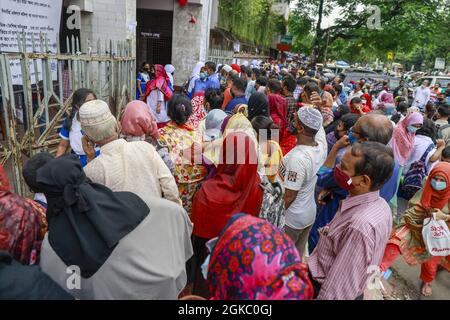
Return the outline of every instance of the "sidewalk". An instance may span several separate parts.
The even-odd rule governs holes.
[[[426,297],[420,294],[421,288],[421,281],[419,277],[420,273],[420,266],[410,266],[405,263],[402,257],[399,257],[394,263],[391,268],[401,279],[405,281],[406,285],[411,289],[418,293],[419,300],[450,300],[450,274],[445,270],[438,271],[437,276],[435,280],[432,284],[433,291],[433,295],[430,297]]]
[[[410,266],[405,263],[404,259],[400,256],[394,263],[391,268],[395,272],[397,273],[398,277],[405,281],[406,285],[411,289],[418,293],[420,300],[450,300],[450,273],[445,270],[438,271],[437,278],[432,282],[433,294],[431,297],[426,297],[420,294],[421,288],[422,283],[419,277],[420,273],[420,265],[414,266]],[[407,205],[407,201],[402,199],[398,199],[398,212],[405,212]]]

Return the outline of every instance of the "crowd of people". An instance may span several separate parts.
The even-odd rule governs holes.
[[[71,113],[63,123],[56,155],[44,152],[34,155],[23,166],[23,178],[35,196],[33,200],[12,193],[5,170],[0,165],[0,299],[202,299],[225,300],[289,299],[296,300],[316,299],[363,300],[372,267],[379,267],[380,274],[387,278],[392,264],[400,254],[409,265],[421,264],[422,295],[432,295],[432,283],[440,267],[450,271],[450,256],[433,256],[426,248],[421,231],[427,217],[450,222],[450,111],[448,103],[450,87],[432,97],[426,82],[416,91],[411,105],[402,84],[393,91],[388,82],[370,83],[363,79],[344,85],[345,73],[329,79],[316,70],[288,64],[285,56],[279,61],[215,66],[214,62],[198,63],[182,88],[175,91],[173,66],[143,64],[137,78],[136,99],[125,106],[119,120],[112,114],[107,103],[97,98],[94,91],[83,88],[73,92]]]

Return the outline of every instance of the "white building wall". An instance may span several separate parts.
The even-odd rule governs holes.
[[[129,38],[135,45],[135,34],[129,30],[128,25],[136,21],[136,0],[67,0],[63,3],[67,5],[75,4],[81,8],[81,28],[80,32],[82,45],[85,45],[87,39],[96,43],[99,38],[104,48],[105,40],[122,41]]]
[[[87,38],[95,43],[100,39],[103,47],[105,46],[105,40],[122,41],[129,38],[132,42],[133,52],[135,56],[136,42],[136,33],[128,27],[136,22],[136,9],[166,10],[174,12],[173,25],[172,56],[172,63],[176,68],[174,85],[180,85],[187,80],[191,73],[193,68],[198,61],[206,62],[208,56],[209,36],[209,28],[214,28],[217,22],[218,0],[190,0],[187,6],[180,7],[177,0],[64,0],[65,6],[76,4],[81,8],[81,41],[84,46]],[[197,20],[195,24],[189,23],[191,12]]]
[[[205,62],[208,56],[207,52],[209,43],[209,30],[211,13],[210,6],[210,0],[197,0],[197,4],[189,4],[185,7],[181,7],[175,3],[174,12],[173,37],[172,50],[172,63],[176,69],[174,79],[175,85],[182,85],[189,77],[196,63],[200,61]],[[196,24],[189,23],[191,13],[195,16]]]

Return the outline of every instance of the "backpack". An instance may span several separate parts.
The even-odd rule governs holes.
[[[422,188],[422,184],[424,179],[428,174],[426,163],[426,159],[429,153],[435,146],[434,144],[430,144],[420,159],[411,164],[411,166],[405,175],[403,181],[400,186],[398,196],[407,200],[409,200]]]
[[[263,199],[261,208],[259,218],[263,219],[267,221],[282,231],[284,231],[285,219],[285,213],[283,191],[282,186],[278,183],[271,183],[266,176],[263,176],[262,181],[260,185],[263,190]]]
[[[450,124],[446,124],[441,126],[437,125],[438,132],[437,135],[437,139],[443,139],[442,131],[448,128],[450,128]],[[447,144],[447,141],[446,142]]]

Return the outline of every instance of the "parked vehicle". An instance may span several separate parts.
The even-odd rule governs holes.
[[[441,88],[446,88],[447,86],[450,82],[450,76],[433,76],[429,75],[421,78],[416,81],[416,86],[420,86],[423,82],[424,80],[428,80],[430,84],[430,86],[435,86],[436,84],[440,84],[441,86]]]

